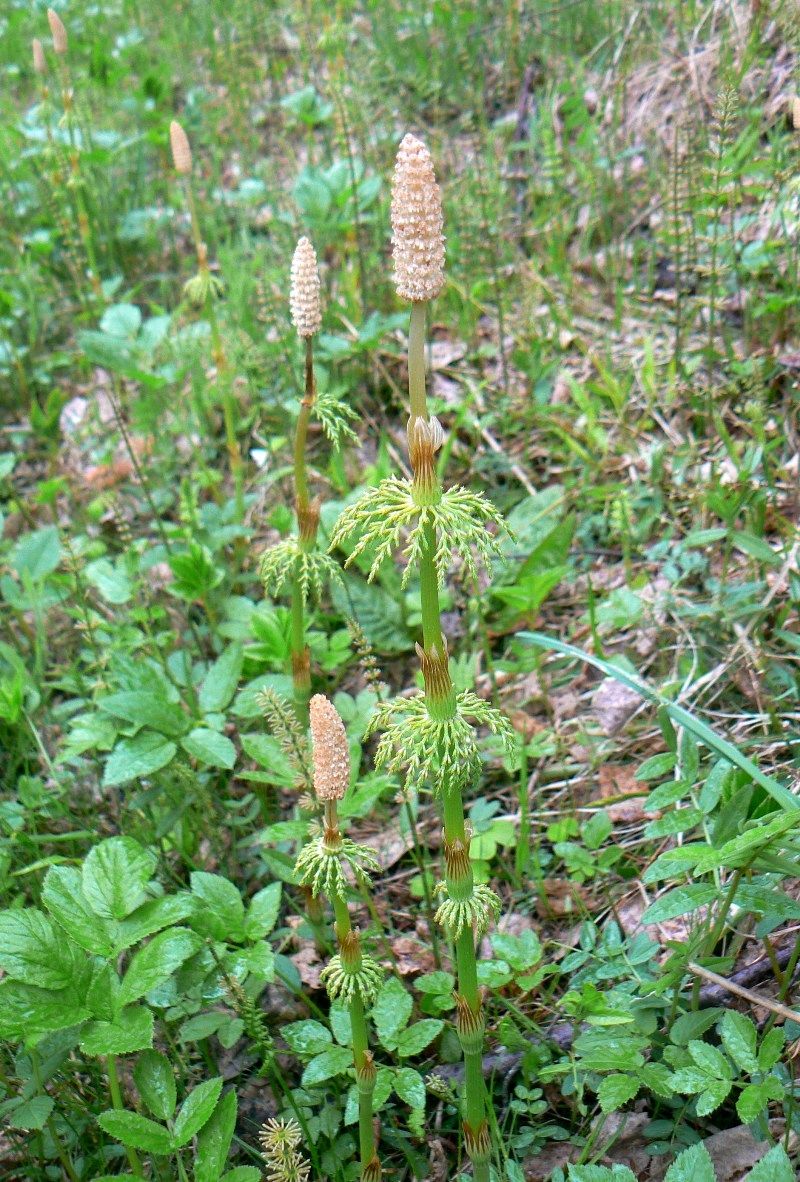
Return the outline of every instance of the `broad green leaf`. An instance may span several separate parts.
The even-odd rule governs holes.
[[[190,877],[192,894],[196,901],[193,924],[197,931],[214,939],[229,941],[241,941],[245,938],[244,907],[240,893],[234,884],[222,876],[196,870]]]
[[[205,714],[222,712],[232,700],[240,679],[243,662],[243,648],[237,644],[231,644],[208,670],[200,688],[199,703],[201,711]]]
[[[114,1022],[120,1009],[119,998],[121,983],[119,976],[110,962],[100,964],[86,994],[86,1001],[91,1011],[92,1017],[100,1021],[109,1022]]]
[[[84,862],[82,873],[82,888],[84,896],[94,911],[105,918],[123,919],[141,905],[145,898],[144,888],[155,868],[156,862],[155,856],[130,837],[114,837],[103,841],[91,849]]]
[[[800,811],[800,798],[778,781],[762,772],[759,767],[736,747],[686,709],[664,698],[647,685],[610,663],[573,646],[540,633],[523,631],[516,634],[515,641],[529,642],[539,648],[554,650],[590,665],[632,689],[646,700],[663,709],[673,723],[689,731],[699,741],[732,764],[741,769],[757,783],[785,810],[796,812]]]
[[[282,1029],[280,1033],[292,1050],[301,1057],[318,1054],[332,1046],[332,1037],[330,1031],[318,1021],[308,1019],[292,1023]]]
[[[568,1169],[568,1182],[637,1182],[630,1168],[617,1164],[611,1167],[591,1165],[576,1166],[570,1165]]]
[[[171,1064],[164,1054],[154,1049],[147,1049],[139,1056],[133,1070],[134,1081],[141,1097],[153,1116],[165,1121],[171,1119],[176,1105],[176,1087],[174,1074]]]
[[[702,906],[706,906],[718,900],[719,892],[714,884],[696,883],[676,888],[667,892],[648,907],[642,917],[642,923],[655,924],[693,912]]]
[[[764,1037],[758,1053],[758,1071],[767,1072],[778,1062],[785,1043],[786,1036],[785,1031],[782,1027],[773,1027]]]
[[[198,1134],[194,1171],[194,1182],[219,1182],[229,1151],[235,1128],[237,1112],[237,1098],[235,1090],[231,1089],[222,1096],[212,1115]]]
[[[0,982],[0,1037],[24,1038],[37,1033],[62,1030],[79,1024],[91,1015],[84,998],[80,997],[74,987],[63,990],[48,990],[6,978]]]
[[[397,1053],[402,1057],[409,1057],[421,1053],[440,1033],[444,1024],[441,1019],[425,1019],[401,1030],[397,1037]]]
[[[188,892],[147,900],[117,925],[116,932],[115,952],[122,951],[145,938],[164,928],[188,918],[193,913],[193,900]]]
[[[731,1091],[732,1085],[728,1080],[708,1080],[706,1088],[696,1099],[696,1107],[697,1115],[701,1117],[708,1115],[717,1109],[725,1100]]]
[[[120,994],[120,1004],[125,1005],[136,1000],[164,981],[187,959],[198,949],[200,941],[196,933],[183,928],[172,928],[161,932],[135,953],[123,978]]]
[[[759,1066],[756,1054],[757,1031],[755,1025],[749,1017],[734,1010],[726,1010],[720,1023],[719,1030],[724,1047],[739,1068],[748,1074],[758,1072]]]
[[[783,1146],[779,1144],[773,1146],[746,1177],[744,1182],[796,1182],[795,1172]]]
[[[14,547],[10,557],[10,564],[20,577],[27,577],[35,582],[43,579],[57,568],[60,562],[61,554],[58,530],[55,526],[48,526],[33,532],[22,536]]]
[[[112,924],[93,911],[83,893],[80,872],[73,867],[53,866],[47,871],[42,890],[42,900],[50,913],[59,925],[73,940],[90,953],[106,957],[111,955],[114,950],[114,944]]]
[[[708,1010],[687,1012],[679,1017],[673,1024],[670,1030],[670,1038],[673,1043],[679,1046],[686,1046],[693,1039],[699,1038],[716,1023],[722,1012],[719,1008],[709,1008]]]
[[[54,1105],[53,1099],[46,1095],[37,1095],[20,1103],[4,1114],[4,1119],[11,1128],[27,1131],[41,1130],[53,1111]]]
[[[692,1059],[700,1068],[708,1073],[721,1079],[731,1079],[733,1074],[730,1064],[727,1059],[718,1048],[699,1040],[693,1040],[688,1043],[687,1048]]]
[[[598,1097],[603,1113],[611,1113],[621,1108],[636,1096],[640,1088],[640,1081],[633,1076],[622,1074],[613,1074],[604,1078],[601,1082],[598,1089]]]
[[[769,1102],[785,1100],[786,1096],[786,1087],[776,1075],[768,1075],[764,1080],[757,1084],[751,1084],[744,1088],[738,1098],[736,1107],[738,1116],[743,1123],[747,1124],[756,1120],[766,1112]]]
[[[229,770],[233,768],[236,761],[236,748],[230,739],[226,736],[209,728],[198,727],[193,730],[181,741],[181,745],[188,754],[207,766]]]
[[[91,1056],[128,1054],[151,1047],[153,1039],[153,1014],[146,1006],[130,1006],[120,1011],[114,1022],[104,1021],[94,1021],[85,1026],[80,1045],[83,1052]]]
[[[153,730],[142,730],[133,738],[119,740],[113,749],[106,763],[103,781],[104,786],[118,786],[150,775],[164,767],[172,760],[177,750],[176,744]]]
[[[147,727],[160,734],[172,738],[185,734],[190,725],[190,720],[178,704],[169,702],[156,693],[140,690],[134,691],[120,692],[98,700],[97,706],[106,713],[139,727]]]
[[[302,1086],[307,1087],[324,1082],[346,1071],[352,1064],[352,1049],[344,1047],[332,1047],[315,1056],[307,1065],[302,1075]]]
[[[279,881],[269,884],[256,893],[249,902],[245,924],[245,932],[248,939],[255,939],[266,936],[273,930],[279,914],[282,890],[282,885]]]
[[[210,1118],[215,1108],[220,1095],[223,1082],[221,1076],[204,1081],[192,1090],[183,1102],[175,1120],[173,1134],[174,1145],[179,1147],[188,1143]]]
[[[84,574],[88,582],[95,587],[106,601],[118,606],[129,602],[133,595],[133,586],[121,563],[114,564],[108,558],[98,558],[84,567]]]
[[[220,1011],[212,1011],[195,1015],[182,1024],[179,1031],[179,1038],[181,1042],[199,1041],[217,1032],[222,1025],[227,1021],[227,1015]]]
[[[681,1153],[668,1169],[664,1182],[716,1182],[714,1169],[711,1157],[703,1144],[697,1144],[685,1150]]]
[[[397,978],[389,977],[382,986],[374,1004],[372,1015],[378,1037],[387,1049],[393,1048],[400,1030],[406,1025],[411,1014],[413,1003],[411,995]]]
[[[337,580],[331,587],[331,595],[336,609],[343,617],[357,619],[370,645],[381,653],[391,654],[405,651],[409,643],[409,635],[404,620],[401,605],[382,587],[373,583],[368,583],[354,575],[345,575],[343,585]]]
[[[85,959],[85,953],[79,950],[58,930],[44,913],[34,908],[7,911],[0,913],[0,966],[11,978],[43,988],[56,989],[66,988],[72,982],[75,972],[76,955]]]
[[[262,1171],[259,1168],[251,1166],[238,1166],[228,1171],[220,1177],[219,1182],[260,1182],[263,1177]]]
[[[397,1095],[414,1109],[424,1109],[426,1094],[424,1081],[419,1072],[412,1068],[404,1067],[396,1070],[394,1078],[394,1089]]]
[[[172,1140],[167,1129],[151,1120],[136,1113],[111,1109],[101,1113],[97,1119],[103,1130],[127,1146],[159,1155],[168,1155],[172,1149]]]

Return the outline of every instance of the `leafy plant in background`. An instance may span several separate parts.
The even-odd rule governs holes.
[[[316,547],[321,505],[319,497],[310,497],[307,468],[307,441],[310,419],[314,413],[333,446],[338,448],[345,437],[355,438],[347,421],[354,413],[330,393],[317,396],[314,372],[313,341],[321,326],[320,283],[315,252],[308,238],[300,238],[292,261],[290,302],[293,323],[305,347],[305,388],[295,431],[293,465],[297,535],[270,547],[262,556],[260,570],[265,589],[275,595],[288,584],[291,588],[291,666],[296,710],[301,723],[307,724],[311,680],[305,618],[306,604],[311,595],[319,601],[325,582],[339,578],[339,569],[332,559]]]

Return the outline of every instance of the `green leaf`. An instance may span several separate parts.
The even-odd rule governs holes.
[[[198,727],[193,730],[181,741],[181,745],[188,754],[208,766],[229,770],[233,768],[236,761],[236,748],[228,737],[218,732],[208,728]]]
[[[0,965],[11,978],[33,985],[50,989],[65,988],[72,983],[75,970],[76,955],[84,956],[53,925],[50,919],[38,909],[30,908],[0,912]]]
[[[785,1030],[781,1027],[773,1027],[764,1037],[758,1055],[758,1070],[763,1073],[769,1071],[779,1060],[786,1038]]]
[[[158,931],[189,917],[193,911],[193,901],[188,891],[173,895],[165,896],[148,900],[135,909],[130,915],[120,922],[116,930],[115,952],[122,951]]]
[[[568,1182],[637,1182],[630,1168],[617,1164],[611,1167],[591,1165],[577,1166],[569,1165],[568,1170]]]
[[[703,1144],[697,1144],[687,1149],[679,1155],[667,1171],[664,1182],[716,1182],[714,1169],[711,1157]]]
[[[172,1149],[172,1140],[167,1129],[151,1120],[136,1113],[111,1109],[101,1113],[97,1119],[102,1129],[128,1147],[143,1150],[159,1155],[168,1155]]]
[[[424,1081],[419,1072],[412,1068],[404,1067],[396,1070],[394,1078],[394,1089],[397,1095],[414,1109],[420,1110],[424,1109],[426,1094]]]
[[[346,1071],[352,1064],[353,1060],[351,1048],[341,1047],[330,1047],[313,1058],[307,1065],[302,1076],[302,1086],[307,1087],[324,1082]]]
[[[91,907],[101,917],[122,920],[143,903],[145,897],[144,888],[155,868],[156,857],[131,837],[113,837],[105,840],[93,847],[84,861],[82,872],[82,892]]]
[[[164,1121],[171,1119],[176,1105],[176,1087],[173,1069],[165,1055],[155,1049],[147,1049],[139,1056],[133,1071],[134,1080],[139,1093],[152,1115]]]
[[[118,741],[106,762],[103,783],[107,787],[125,784],[135,779],[146,777],[166,766],[173,758],[177,750],[176,744],[152,730],[142,730],[132,739],[122,739]]]
[[[170,737],[177,737],[186,733],[190,724],[190,720],[178,704],[169,702],[156,693],[142,690],[118,693],[99,700],[97,704],[98,708],[110,715],[140,727],[148,727],[162,735]]]
[[[732,1088],[731,1082],[727,1080],[713,1080],[709,1079],[706,1088],[696,1099],[696,1107],[697,1115],[701,1117],[706,1116],[717,1109],[726,1099]]]
[[[120,564],[115,564],[106,558],[98,558],[84,567],[84,574],[88,582],[95,587],[106,601],[118,606],[129,602],[133,595],[133,587],[129,578]]]
[[[345,619],[356,618],[370,645],[381,653],[392,654],[405,651],[409,643],[409,634],[404,622],[402,609],[395,599],[382,587],[351,575],[345,575],[343,585],[337,580],[331,585],[331,596],[336,609]]]
[[[491,940],[492,947],[499,957],[505,960],[514,970],[521,971],[529,969],[541,960],[542,952],[541,944],[537,935],[531,930],[526,930],[519,935],[503,932],[492,933]]]
[[[673,723],[689,731],[700,742],[743,771],[758,784],[785,810],[792,812],[800,811],[800,799],[780,782],[762,772],[760,768],[737,748],[684,708],[664,698],[647,685],[610,663],[573,646],[540,633],[523,631],[516,634],[515,641],[529,642],[539,648],[552,650],[589,664],[638,693],[641,697],[664,710]]]
[[[46,1095],[37,1095],[21,1102],[11,1110],[5,1113],[5,1120],[11,1128],[27,1131],[41,1130],[53,1111],[54,1105],[53,1099]]]
[[[756,1054],[757,1031],[755,1025],[749,1017],[734,1010],[726,1010],[722,1018],[719,1028],[721,1038],[726,1050],[738,1067],[749,1075],[760,1070]]]
[[[84,1029],[80,1044],[81,1050],[86,1054],[91,1056],[128,1054],[151,1047],[153,1039],[153,1014],[146,1006],[130,1006],[120,1011],[114,1021],[92,1021]]]
[[[293,1051],[300,1056],[316,1055],[328,1049],[332,1044],[332,1037],[330,1031],[318,1021],[312,1020],[306,1020],[292,1023],[280,1030],[282,1036]]]
[[[175,1119],[173,1137],[174,1146],[179,1147],[185,1145],[209,1120],[215,1108],[220,1095],[223,1082],[221,1076],[200,1083],[185,1099]]]
[[[702,906],[708,905],[718,900],[719,892],[713,884],[697,883],[673,889],[662,896],[647,908],[642,917],[642,923],[655,924],[693,912]]]
[[[773,1146],[746,1177],[744,1182],[796,1182],[795,1172],[783,1146],[779,1144]]]
[[[413,1003],[412,997],[397,978],[389,977],[382,986],[374,1004],[372,1016],[379,1039],[388,1050],[393,1048],[399,1031],[406,1025],[411,1014]]]
[[[184,928],[172,928],[162,932],[137,951],[133,957],[123,979],[120,994],[120,1004],[125,1005],[141,997],[150,990],[164,981],[187,959],[196,952],[201,942],[195,933]]]
[[[122,303],[109,306],[100,320],[100,331],[114,336],[135,338],[139,331],[142,321],[142,316],[139,308],[131,304]]]
[[[245,938],[244,907],[240,893],[234,884],[222,876],[196,870],[190,875],[191,890],[196,902],[193,925],[197,931],[214,939],[228,941],[241,941]]]
[[[440,1033],[444,1024],[441,1019],[426,1019],[415,1023],[401,1031],[397,1037],[397,1053],[402,1057],[408,1057],[421,1053]]]
[[[699,1040],[693,1040],[688,1043],[687,1048],[692,1059],[701,1069],[711,1075],[721,1079],[732,1079],[732,1072],[730,1064],[727,1059],[718,1048]]]
[[[242,647],[236,643],[225,650],[209,669],[202,683],[199,694],[199,703],[201,711],[205,714],[222,712],[232,700],[240,679],[244,656]]]
[[[61,554],[58,531],[55,526],[48,526],[33,532],[22,536],[14,547],[10,557],[10,564],[20,577],[27,577],[35,582],[44,579],[56,569],[60,562]]]
[[[7,978],[0,982],[0,1037],[26,1038],[34,1034],[59,1030],[78,1025],[91,1015],[84,1000],[74,988],[56,991],[40,988]]]
[[[112,955],[115,946],[110,923],[94,913],[83,893],[80,872],[73,867],[53,866],[48,871],[45,877],[42,890],[42,900],[50,913],[62,929],[77,943],[88,952],[105,957]]]
[[[640,1081],[633,1076],[622,1074],[612,1074],[602,1080],[598,1089],[598,1097],[602,1111],[607,1114],[616,1111],[621,1108],[636,1096],[640,1087]]]
[[[259,1168],[251,1166],[238,1166],[228,1171],[220,1177],[219,1182],[260,1182],[263,1176],[262,1172]]]
[[[265,936],[272,931],[279,915],[282,891],[282,885],[279,881],[269,884],[256,893],[251,899],[247,911],[245,923],[245,932],[248,939],[257,939]]]
[[[237,1098],[235,1090],[231,1089],[222,1096],[212,1115],[198,1134],[194,1171],[194,1182],[219,1182],[229,1151],[235,1128],[237,1112]]]
[[[699,1038],[716,1023],[722,1011],[718,1008],[711,1008],[703,1011],[690,1011],[680,1016],[673,1024],[670,1030],[670,1039],[676,1046],[686,1046],[693,1039]]]
[[[768,1105],[771,1100],[780,1101],[786,1099],[786,1089],[778,1077],[771,1074],[758,1084],[751,1084],[744,1088],[737,1099],[737,1113],[741,1121],[746,1124],[754,1121],[766,1113]]]

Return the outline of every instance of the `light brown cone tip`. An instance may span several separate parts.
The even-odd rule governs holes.
[[[192,170],[192,154],[188,138],[183,128],[179,122],[173,120],[170,124],[170,142],[174,168],[179,175],[189,175]]]
[[[67,53],[68,43],[67,31],[59,15],[50,7],[47,11],[47,17],[52,37],[54,51],[59,55],[63,55]]]
[[[394,172],[391,203],[392,247],[396,289],[400,296],[412,301],[427,301],[436,297],[443,287],[445,247],[441,193],[435,178],[432,159],[426,145],[408,133],[400,143]]]
[[[39,74],[46,74],[46,61],[42,43],[38,38],[34,38],[32,42],[32,54],[34,70]]]
[[[305,236],[298,241],[293,257],[291,267],[290,304],[292,320],[299,335],[303,338],[311,337],[320,330],[321,322],[320,282],[315,251],[311,243]]]
[[[349,749],[344,724],[332,703],[322,694],[312,696],[309,705],[309,714],[312,743],[314,786],[317,797],[321,802],[342,800],[345,795],[350,782],[350,764]]]

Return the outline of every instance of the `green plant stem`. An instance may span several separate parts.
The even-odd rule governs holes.
[[[434,649],[442,656],[445,652],[441,623],[438,577],[435,561],[436,533],[432,525],[425,526],[419,565],[422,628],[424,648],[428,651]],[[425,303],[414,302],[411,311],[408,364],[411,415],[428,419],[425,377]],[[464,1054],[465,1070],[462,1111],[463,1119],[476,1134],[486,1120],[485,1093],[482,1072],[482,1046]],[[477,965],[473,931],[469,928],[462,932],[456,943],[456,964],[459,993],[476,1013],[481,1007],[477,976]],[[446,781],[441,785],[445,839],[449,842],[459,841],[468,846],[465,816],[460,786]],[[475,1161],[473,1165],[474,1182],[489,1182],[489,1162]],[[451,695],[449,700],[436,702],[437,716],[455,713],[455,698]],[[431,698],[426,687],[426,698]]]
[[[362,1091],[359,1087],[359,1136],[361,1171],[362,1175],[374,1156],[376,1151],[373,1121],[373,1091]],[[354,1064],[357,1076],[366,1064],[369,1045],[367,1025],[363,1004],[360,997],[356,996],[350,1003],[349,1010],[351,1023]],[[341,898],[332,898],[338,938],[341,942],[352,929],[347,903]]]
[[[313,338],[307,336],[305,355],[305,389],[296,426],[293,453],[293,470],[297,524],[300,546],[308,552],[316,547],[317,524],[310,508],[306,455],[308,430],[316,393],[313,363]],[[310,695],[310,679],[306,639],[305,598],[297,570],[293,578],[291,604],[291,646],[293,686],[296,713],[302,726],[308,726],[308,703]]]
[[[121,1096],[115,1056],[110,1054],[105,1056],[108,1083],[113,1107],[118,1111],[125,1111]],[[139,1176],[143,1173],[141,1164],[135,1149],[126,1145],[126,1156],[135,1175]]]

